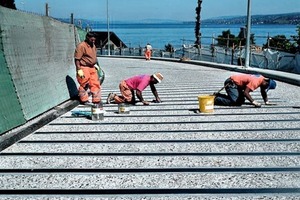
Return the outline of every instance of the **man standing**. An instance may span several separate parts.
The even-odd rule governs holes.
[[[118,96],[117,94],[111,93],[108,95],[107,102],[109,104],[113,101],[118,104],[122,103],[126,103],[135,104],[135,96],[134,91],[136,91],[136,95],[141,102],[145,105],[149,105],[149,102],[144,100],[142,93],[142,92],[149,84],[154,97],[155,95],[155,100],[153,100],[157,103],[160,103],[161,101],[158,95],[157,91],[155,87],[155,84],[160,83],[163,79],[163,75],[160,73],[156,73],[152,75],[138,75],[121,81],[119,85],[120,91],[122,95]]]
[[[88,97],[89,99],[88,90],[89,88],[92,95],[92,103],[97,104],[101,101],[101,87],[97,71],[100,67],[96,64],[97,62],[96,49],[95,44],[96,38],[93,33],[87,33],[85,41],[81,42],[76,48],[74,56],[77,73],[77,80],[79,84],[79,97],[82,104],[89,104]]]
[[[152,51],[152,47],[149,42],[148,44],[147,42],[147,44],[145,48],[145,56],[146,60],[150,60],[151,58]]]
[[[253,99],[250,93],[260,87],[261,95],[266,105],[275,105],[270,103],[268,99],[267,94],[268,90],[276,88],[276,83],[273,79],[266,78],[260,75],[240,74],[230,76],[224,83],[224,85],[227,95],[223,94],[217,93],[215,99],[215,105],[234,106],[241,106],[245,102],[245,98],[252,104],[256,107],[261,107],[261,103],[260,103]]]

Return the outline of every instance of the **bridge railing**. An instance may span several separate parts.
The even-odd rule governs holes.
[[[244,65],[245,55],[245,49],[243,48],[234,49],[230,48],[226,48],[208,45],[206,46],[202,45],[200,49],[194,47],[174,49],[173,52],[166,51],[161,49],[153,49],[152,53],[152,57],[181,59],[194,60],[213,62],[224,64],[240,65]],[[252,48],[250,59],[250,66],[265,69],[270,69],[288,72],[298,74],[300,74],[300,54],[292,54],[276,51],[269,49],[260,49]],[[129,48],[119,48],[110,50],[110,55],[123,56],[144,56],[145,49],[140,47],[133,47]],[[98,55],[108,55],[107,49],[98,49]]]

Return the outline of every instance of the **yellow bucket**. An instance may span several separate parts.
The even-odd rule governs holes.
[[[199,107],[200,112],[205,113],[210,113],[214,112],[214,100],[215,96],[211,95],[200,95],[199,97],[198,95]]]

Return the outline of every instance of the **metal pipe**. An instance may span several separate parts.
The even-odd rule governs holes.
[[[247,34],[246,41],[245,58],[245,66],[246,68],[250,66],[250,51],[251,51],[250,47],[251,43],[250,45],[251,28],[251,0],[248,0],[247,15]]]
[[[107,28],[108,38],[107,36],[108,43],[107,41],[108,49],[108,56],[110,56],[110,37],[109,22],[109,13],[108,4],[108,0],[107,1]]]

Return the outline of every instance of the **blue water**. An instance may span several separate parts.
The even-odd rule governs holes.
[[[194,24],[115,24],[111,23],[109,29],[113,32],[129,47],[136,47],[140,46],[144,47],[148,42],[155,48],[163,49],[168,43],[172,44],[175,48],[180,47],[184,44],[193,44],[195,40],[194,31]],[[297,29],[296,25],[254,25],[251,27],[251,31],[255,36],[255,43],[261,46],[267,42],[268,35],[271,37],[277,35],[285,35],[288,39],[292,35],[297,35]],[[241,25],[202,25],[200,30],[202,35],[201,43],[204,45],[210,45],[213,41],[212,37],[216,37],[222,34],[222,31],[230,30],[236,37],[239,33]],[[107,31],[107,25],[101,25],[103,26],[93,27],[93,31]]]

